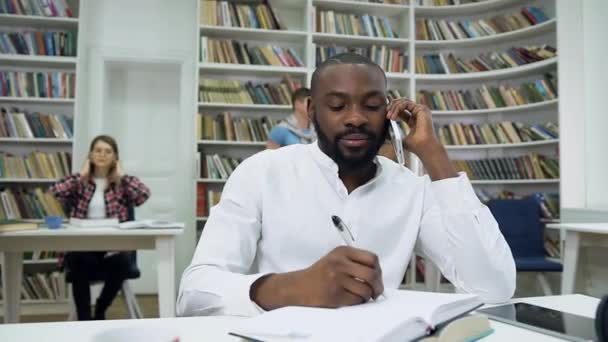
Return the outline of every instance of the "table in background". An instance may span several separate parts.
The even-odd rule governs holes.
[[[0,252],[2,256],[2,273],[4,308],[5,313],[4,322],[9,323],[18,323],[20,314],[20,293],[23,275],[23,253],[28,251],[45,250],[68,251],[118,251],[144,249],[155,249],[158,257],[158,283],[159,313],[160,317],[175,317],[175,237],[182,233],[184,229],[133,229],[125,230],[112,227],[94,228],[78,228],[68,227],[60,229],[51,229],[43,228],[34,230],[0,233]]]

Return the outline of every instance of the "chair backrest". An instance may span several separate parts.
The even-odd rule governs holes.
[[[489,201],[488,206],[497,221],[501,231],[510,247],[514,257],[545,257],[543,229],[540,221],[541,215],[541,210],[537,201],[532,198],[520,199],[522,200],[508,199],[497,199]]]

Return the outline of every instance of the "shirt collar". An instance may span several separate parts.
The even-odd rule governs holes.
[[[338,178],[338,173],[339,169],[338,165],[326,154],[321,150],[318,144],[318,140],[316,140],[307,146],[314,160],[323,170],[333,174]],[[382,164],[377,156],[376,156],[373,161],[376,165],[376,171],[375,175],[367,184],[373,182],[382,175]]]

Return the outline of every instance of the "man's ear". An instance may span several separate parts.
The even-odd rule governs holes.
[[[308,116],[311,121],[314,119],[314,110],[311,97],[309,96],[308,96],[305,101],[306,101],[306,104]]]

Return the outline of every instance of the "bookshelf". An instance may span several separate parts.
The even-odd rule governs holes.
[[[16,156],[23,156],[35,151],[47,153],[63,152],[72,153],[73,149],[74,120],[77,116],[75,112],[75,97],[68,97],[65,93],[60,97],[22,96],[0,96],[0,108],[10,108],[12,113],[21,112],[59,115],[69,119],[71,125],[69,137],[51,137],[47,135],[40,135],[38,129],[34,133],[36,137],[26,137],[11,135],[4,136],[0,135],[0,151],[12,154]],[[32,15],[0,13],[0,32],[47,31],[75,32],[76,36],[75,41],[79,39],[79,20],[80,0],[65,0],[73,12],[73,17]],[[0,53],[0,72],[6,71],[33,72],[56,72],[76,75],[79,60],[78,53],[74,56],[58,56],[36,55],[30,50],[30,54],[12,54]],[[22,314],[57,314],[69,312],[69,300],[66,292],[62,290],[59,297],[57,292],[53,295],[53,299],[30,299],[22,300]],[[1,177],[0,182],[0,191],[18,191],[23,190],[32,191],[37,188],[46,189],[56,179],[36,178],[13,178]],[[24,279],[29,275],[41,272],[47,274],[58,270],[58,260],[55,256],[50,258],[36,258],[24,261]],[[65,280],[63,274],[59,274],[59,282],[65,285]],[[24,217],[33,221],[44,222],[41,218]],[[33,132],[31,121],[27,124]]]
[[[209,26],[199,17],[197,51],[201,51],[201,36],[266,44],[274,42],[279,46],[286,44],[297,51],[305,66],[297,67],[200,63],[196,75],[197,87],[201,79],[222,77],[233,80],[277,81],[286,74],[308,86],[315,68],[317,46],[344,46],[352,48],[378,46],[397,48],[407,55],[404,72],[387,72],[388,89],[396,89],[404,96],[415,99],[419,90],[449,90],[470,89],[484,85],[495,86],[504,83],[516,87],[543,77],[543,73],[556,71],[559,56],[515,67],[482,72],[458,74],[419,74],[415,72],[415,57],[431,53],[452,53],[470,57],[493,51],[504,51],[512,47],[548,44],[556,46],[555,0],[490,0],[461,5],[434,7],[415,5],[413,0],[401,5],[339,0],[268,1],[276,11],[285,30],[275,30]],[[451,40],[416,40],[416,19],[477,20],[518,11],[524,6],[536,6],[543,10],[549,20],[531,26],[493,35],[474,38]],[[433,110],[435,123],[442,125],[453,123],[493,123],[503,121],[516,121],[529,125],[548,122],[557,123],[558,98],[505,107],[461,110]],[[502,144],[447,146],[448,152],[453,159],[470,159],[516,157],[532,153],[558,157],[558,139]],[[320,17],[318,11],[360,15],[386,16],[398,37],[376,37],[318,31]],[[533,192],[559,192],[560,179],[512,179],[508,180],[472,180],[475,190],[484,190],[494,193],[507,190],[521,196]],[[289,105],[234,104],[211,102],[198,102],[198,112],[215,115],[228,110],[235,117],[259,117],[266,115],[282,119],[292,111]],[[241,158],[245,158],[263,149],[263,142],[233,142],[197,140],[195,144],[198,152],[223,154]],[[194,185],[205,184],[205,190],[221,191],[224,180],[197,178]],[[196,216],[198,236],[208,218],[205,214]],[[412,167],[419,173],[423,172],[421,164],[414,162]]]

